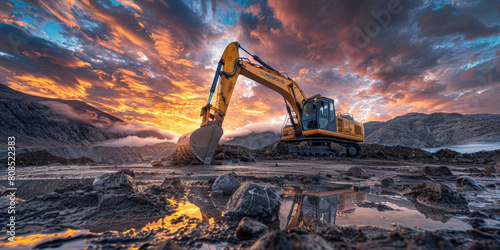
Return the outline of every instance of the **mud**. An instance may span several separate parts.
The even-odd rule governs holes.
[[[146,164],[119,166],[32,166],[18,169],[19,190],[35,190],[38,185],[51,184],[35,195],[27,195],[18,204],[20,213],[16,230],[18,248],[119,249],[124,248],[159,249],[163,247],[185,249],[257,249],[301,245],[326,249],[345,248],[390,248],[463,249],[474,248],[497,249],[500,243],[500,194],[498,173],[486,168],[496,165],[457,162],[437,163],[438,171],[426,169],[433,160],[432,155],[424,160],[402,160],[375,158],[352,159],[340,157],[299,157],[279,160],[267,159],[265,154],[251,154],[255,161],[242,161],[241,157],[247,152],[236,147],[226,147],[221,152],[227,158],[219,160],[222,165],[190,165],[184,168],[177,165],[156,167]],[[247,214],[232,214],[228,203],[233,196],[232,192],[212,193],[213,186],[219,176],[224,174],[234,177],[244,186],[252,183],[272,189],[280,200],[276,216],[246,218]],[[457,185],[457,179],[463,176],[471,177],[476,183],[489,187],[483,190],[469,189]],[[123,183],[119,185],[92,185],[97,178],[102,180],[104,175],[109,177],[107,183]],[[360,177],[347,175],[350,169],[362,168]],[[0,248],[13,246],[2,237]],[[1,213],[0,222],[5,224],[7,214]],[[303,202],[301,211],[296,210],[298,202]],[[241,206],[243,212],[253,206]],[[311,213],[313,207],[322,213]]]

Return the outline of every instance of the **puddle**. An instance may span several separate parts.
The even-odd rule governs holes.
[[[281,190],[285,194],[280,211],[280,229],[283,230],[303,225],[307,226],[313,223],[319,223],[326,227],[326,224],[334,224],[340,226],[357,225],[355,226],[375,226],[389,229],[393,226],[397,224],[407,227],[412,227],[430,230],[441,229],[455,229],[462,230],[471,228],[469,225],[459,219],[438,214],[427,216],[417,211],[413,205],[408,201],[399,199],[399,202],[389,202],[393,200],[398,200],[398,197],[388,197],[372,195],[367,193],[359,192],[354,191],[351,187],[344,187],[309,190],[303,190],[300,188],[288,187]],[[386,207],[381,211],[377,210],[376,205],[381,208]],[[373,206],[373,208],[365,207],[369,205]]]

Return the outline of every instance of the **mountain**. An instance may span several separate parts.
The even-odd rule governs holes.
[[[87,157],[92,158],[95,162],[116,163],[134,162],[148,159],[165,150],[175,147],[175,144],[165,141],[174,139],[175,135],[150,126],[126,122],[102,111],[84,102],[76,100],[70,100],[54,99],[30,95],[14,90],[0,83],[0,140],[7,142],[7,137],[15,136],[16,140],[16,153],[44,150],[58,157],[72,158]],[[107,147],[105,142],[114,142],[119,144],[123,141],[130,143],[121,147],[116,145]],[[142,143],[143,141],[153,141],[158,144],[154,145]],[[158,139],[152,140],[151,136]]]
[[[386,145],[397,145],[422,148],[430,148],[451,145],[464,144],[474,142],[500,142],[500,115],[492,114],[482,114],[464,115],[456,113],[435,113],[431,114],[415,113],[408,113],[408,114],[396,117],[385,122],[368,122],[364,124],[365,130],[365,142]]]
[[[125,127],[126,123],[118,118],[101,111],[94,107],[84,102],[76,100],[70,100],[54,99],[30,95],[14,90],[5,85],[0,84],[0,138],[4,138],[15,135],[18,147],[26,148],[41,147],[89,146],[98,142],[125,137],[131,135],[135,135],[139,137],[156,137],[164,140],[166,137],[156,131],[140,130],[132,131],[118,128]]]

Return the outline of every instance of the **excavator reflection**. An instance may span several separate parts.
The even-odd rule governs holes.
[[[287,186],[282,188],[282,192],[285,196],[282,206],[282,210],[290,209],[285,221],[281,218],[282,222],[280,227],[283,229],[290,229],[296,227],[314,225],[318,228],[326,227],[329,224],[335,224],[336,216],[347,216],[354,213],[356,209],[356,202],[361,201],[366,201],[367,197],[366,193],[357,192],[352,189],[350,185],[343,185],[335,188],[321,188],[305,189],[295,186]]]

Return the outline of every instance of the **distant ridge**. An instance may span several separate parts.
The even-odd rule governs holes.
[[[397,145],[421,148],[428,148],[445,146],[450,145],[465,144],[473,142],[500,142],[500,115],[494,114],[480,114],[464,115],[456,113],[435,113],[431,114],[415,113],[409,113],[384,122],[368,122],[364,124],[366,143],[372,143],[386,145]]]
[[[0,84],[0,138],[5,138],[9,136],[16,136],[17,148],[38,148],[67,147],[88,146],[93,145],[98,142],[126,137],[130,135],[134,135],[140,137],[153,137],[165,139],[165,136],[155,131],[150,130],[136,131],[119,130],[115,129],[115,125],[120,124],[125,124],[122,120],[104,112],[82,101],[72,100],[53,99],[26,94],[12,89],[4,84]]]

